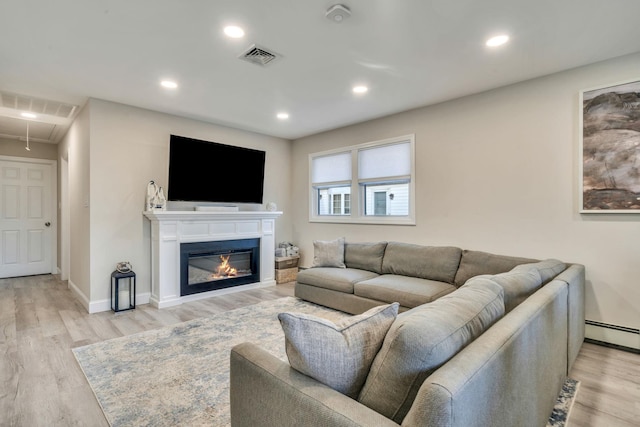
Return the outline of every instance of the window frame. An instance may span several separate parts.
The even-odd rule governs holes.
[[[416,180],[415,159],[415,134],[399,136],[320,152],[309,153],[308,158],[309,218],[309,222],[329,223],[372,224],[405,225],[415,225],[415,184]],[[410,157],[409,162],[410,174],[408,178],[408,215],[365,215],[365,186],[371,184],[371,180],[358,180],[358,154],[360,150],[375,148],[394,144],[409,143]],[[343,153],[350,153],[351,159],[351,182],[329,182],[316,183],[312,182],[313,170],[313,159],[321,157],[335,155]],[[351,187],[350,198],[350,213],[339,215],[319,215],[318,189],[323,188],[328,188],[334,185],[342,187],[346,183]],[[381,177],[380,181],[385,181],[385,177]]]

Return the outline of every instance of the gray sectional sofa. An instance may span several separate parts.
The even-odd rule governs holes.
[[[393,322],[370,368],[364,386],[356,398],[347,397],[317,380],[303,374],[252,343],[243,343],[233,348],[231,354],[231,418],[233,426],[465,426],[544,426],[584,339],[584,266],[551,259],[540,261],[448,247],[432,247],[393,242],[344,244],[344,266],[308,268],[299,273],[295,291],[297,297],[354,314],[392,302],[399,302],[403,310]]]
[[[472,277],[484,274],[495,274],[505,272],[520,264],[536,262],[536,259],[496,255],[479,251],[465,250],[455,247],[444,247],[426,246],[396,242],[377,242],[373,243],[344,243],[344,267],[322,266],[302,270],[298,274],[295,289],[295,295],[305,300],[353,314],[357,314],[383,303],[399,302],[402,311],[433,301],[455,290]]]

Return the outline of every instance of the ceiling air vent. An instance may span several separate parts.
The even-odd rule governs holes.
[[[269,64],[280,58],[280,55],[259,46],[255,45],[250,46],[249,49],[240,55],[239,58],[246,61],[262,66]]]

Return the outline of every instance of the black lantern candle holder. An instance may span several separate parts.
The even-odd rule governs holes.
[[[123,272],[115,271],[111,274],[111,308],[114,312],[118,312],[133,309],[135,308],[135,288],[136,274],[132,271]]]

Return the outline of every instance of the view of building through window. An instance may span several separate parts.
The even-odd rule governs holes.
[[[350,201],[351,193],[350,195],[351,187],[330,187],[326,188],[318,189],[318,213],[321,215],[350,215]]]

